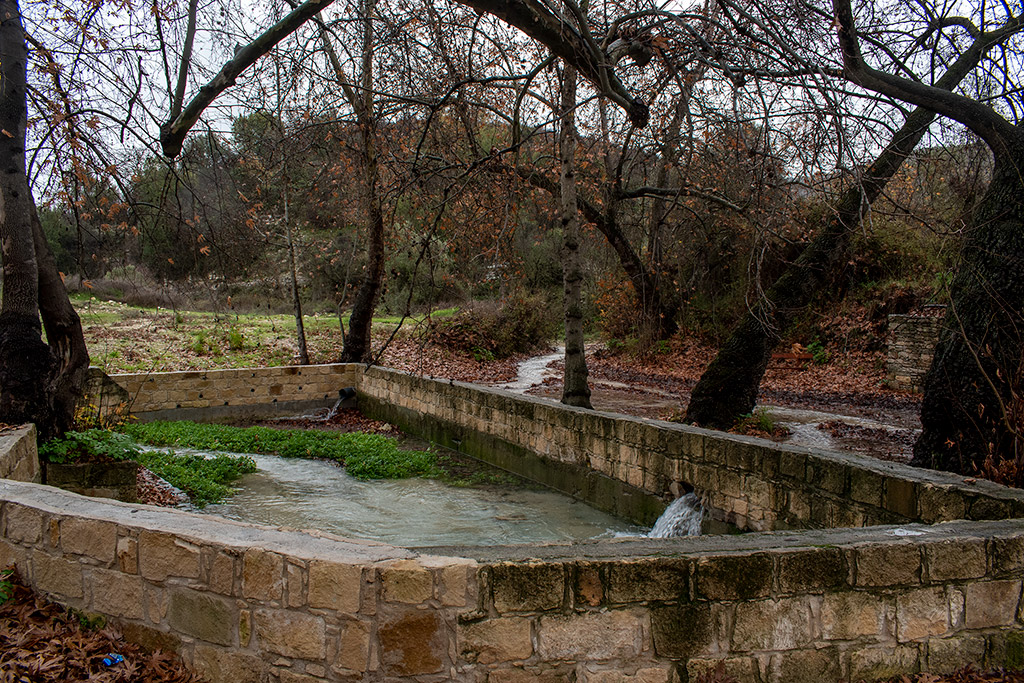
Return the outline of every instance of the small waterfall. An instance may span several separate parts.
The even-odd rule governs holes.
[[[653,538],[665,538],[700,535],[704,512],[695,493],[690,492],[673,501],[666,509],[656,522],[647,536]]]

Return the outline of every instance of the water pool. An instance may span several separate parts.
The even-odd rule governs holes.
[[[516,488],[456,488],[434,480],[418,479],[361,481],[347,475],[343,468],[331,462],[252,455],[259,470],[235,482],[241,489],[225,503],[207,506],[203,512],[250,523],[305,529],[314,529],[349,537],[372,540],[408,547],[443,545],[499,545],[573,541],[629,534],[641,534],[646,531],[554,491]]]

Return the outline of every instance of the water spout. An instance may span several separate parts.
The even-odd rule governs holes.
[[[673,501],[666,509],[656,522],[648,536],[652,538],[665,538],[700,535],[702,526],[704,511],[695,493],[690,492]]]

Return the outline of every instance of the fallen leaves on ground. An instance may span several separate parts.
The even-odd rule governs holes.
[[[83,681],[102,683],[199,683],[203,680],[185,668],[176,657],[161,652],[147,653],[138,646],[122,640],[117,632],[111,629],[90,630],[82,627],[75,615],[39,597],[14,577],[11,581],[13,590],[11,599],[0,607],[0,683],[67,683]],[[109,667],[102,660],[113,653],[122,655],[124,660]]]

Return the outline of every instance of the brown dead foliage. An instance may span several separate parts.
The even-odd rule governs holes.
[[[0,683],[65,683],[83,681],[102,683],[199,683],[203,680],[185,668],[175,656],[159,652],[147,653],[140,647],[122,640],[117,632],[111,629],[90,630],[82,627],[74,614],[36,595],[14,576],[12,581],[12,598],[0,607]],[[108,667],[102,660],[111,652],[124,656],[124,661]]]

